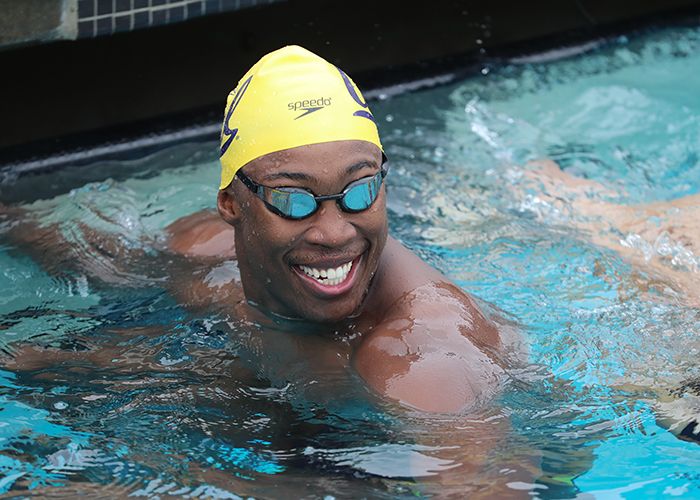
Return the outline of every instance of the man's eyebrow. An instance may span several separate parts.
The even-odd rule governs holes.
[[[349,166],[346,169],[346,174],[349,175],[353,174],[367,167],[372,168],[377,168],[377,162],[364,160]]]
[[[297,181],[306,181],[313,180],[315,176],[300,172],[286,172],[277,172],[266,175],[261,180],[261,182],[271,182],[282,179]],[[345,171],[346,175],[351,175],[367,167],[376,169],[377,165],[376,162],[364,160],[346,167]]]
[[[291,180],[298,181],[306,181],[312,179],[314,177],[302,172],[278,172],[264,175],[262,181],[275,181],[281,179]]]

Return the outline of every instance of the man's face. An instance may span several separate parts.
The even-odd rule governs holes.
[[[377,269],[386,240],[388,227],[384,186],[371,207],[359,213],[343,212],[335,201],[324,201],[316,213],[303,220],[289,220],[273,213],[237,178],[220,198],[220,210],[225,219],[235,227],[236,247],[246,298],[277,314],[324,323],[338,322],[357,313]],[[263,156],[247,164],[242,170],[253,182],[273,188],[294,187],[309,189],[316,196],[334,195],[341,192],[349,183],[376,174],[381,169],[382,155],[378,146],[362,141],[342,141],[300,147]],[[238,216],[230,217],[227,211],[221,209],[221,201],[228,197]]]

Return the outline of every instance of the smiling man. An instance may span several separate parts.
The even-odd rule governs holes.
[[[293,321],[288,334],[306,338],[327,335],[344,340],[307,350],[305,355],[322,363],[336,357],[346,357],[348,370],[354,370],[379,393],[412,407],[427,411],[458,412],[491,392],[503,370],[503,330],[484,314],[473,298],[388,235],[385,182],[389,170],[373,117],[357,86],[341,70],[303,48],[290,46],[264,56],[242,79],[228,99],[221,139],[222,180],[218,197],[219,220],[200,213],[177,222],[170,228],[172,249],[192,257],[210,258],[236,257],[247,305],[267,316]]]

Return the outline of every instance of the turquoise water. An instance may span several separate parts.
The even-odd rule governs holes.
[[[407,411],[377,397],[356,376],[321,377],[303,360],[278,365],[254,347],[256,327],[222,309],[194,310],[173,299],[181,275],[202,274],[211,284],[237,278],[235,266],[194,267],[161,251],[162,229],[178,217],[214,206],[218,170],[215,144],[181,146],[135,162],[109,163],[19,180],[11,194],[24,193],[33,231],[60,235],[24,245],[0,235],[0,347],[7,364],[0,372],[0,491],[8,496],[183,498],[407,498],[454,492],[488,492],[489,485],[513,483],[508,474],[516,464],[537,463],[542,477],[511,485],[538,499],[700,498],[700,445],[677,439],[660,418],[669,390],[698,375],[698,310],[689,294],[658,270],[593,243],[580,225],[590,221],[570,199],[556,206],[543,201],[546,187],[524,174],[527,161],[550,157],[575,176],[597,181],[617,194],[617,203],[641,203],[696,194],[700,185],[700,29],[683,28],[612,40],[583,55],[552,61],[543,58],[484,68],[483,75],[451,85],[377,101],[372,106],[393,169],[387,180],[391,233],[520,328],[529,347],[529,363],[509,371],[497,398],[459,416],[434,416]],[[460,447],[459,459],[479,464],[479,473],[437,487],[416,483],[409,476],[449,470],[443,447]],[[673,246],[684,264],[668,269],[694,275],[698,258]],[[650,243],[637,251],[662,251]]]

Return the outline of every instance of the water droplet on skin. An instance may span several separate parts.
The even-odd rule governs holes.
[[[62,410],[68,408],[69,405],[66,403],[62,401],[58,401],[60,402],[57,402],[53,405],[55,409]]]
[[[393,115],[389,114],[387,116],[386,114],[385,120],[388,122],[392,122],[394,119]]]

